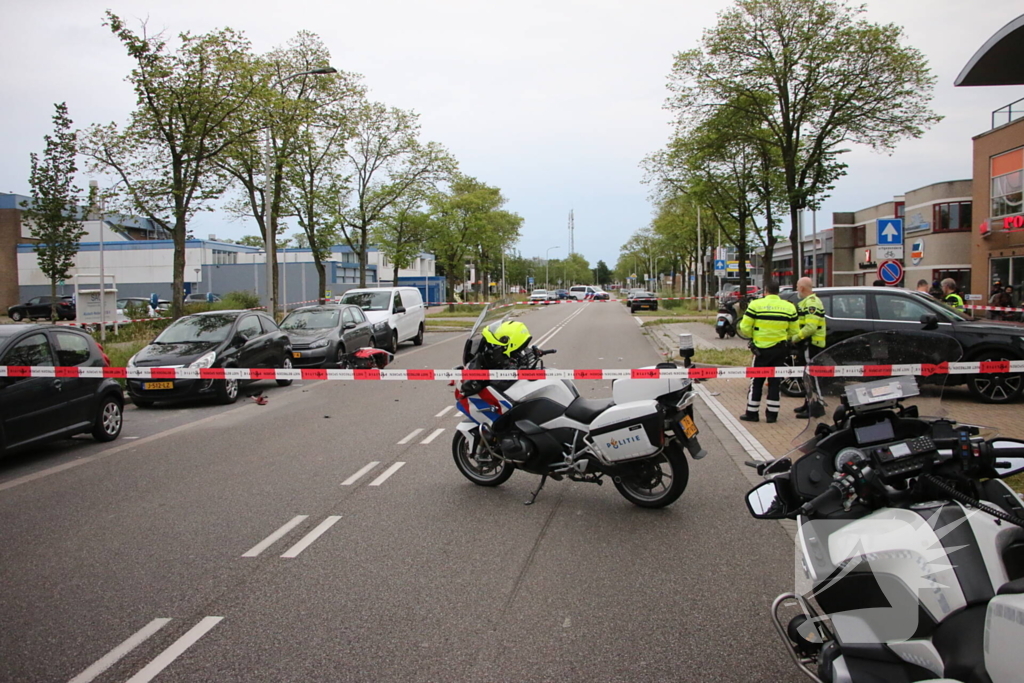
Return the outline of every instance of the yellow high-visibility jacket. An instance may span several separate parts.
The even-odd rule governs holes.
[[[812,293],[797,304],[799,332],[790,341],[797,342],[809,339],[814,347],[824,348],[826,341],[826,321],[822,302],[816,294]]]
[[[791,303],[781,299],[778,295],[770,294],[750,302],[739,325],[739,331],[741,335],[752,340],[753,344],[759,348],[769,348],[787,341],[796,335],[798,331],[796,307]]]

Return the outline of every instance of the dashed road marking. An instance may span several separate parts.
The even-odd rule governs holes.
[[[371,486],[379,486],[387,480],[392,475],[406,463],[404,462],[396,462],[387,469],[379,476],[368,485]]]
[[[361,478],[368,472],[378,465],[380,461],[372,461],[347,479],[341,483],[342,486],[348,486],[353,484]]]
[[[408,443],[414,439],[419,434],[425,430],[420,428],[416,429],[398,442],[396,443],[399,445],[404,445]]]
[[[454,406],[450,405],[449,405],[437,414],[435,417],[438,418],[444,417],[448,412],[452,410]]]
[[[278,529],[265,539],[243,554],[242,557],[256,557],[295,527],[308,518],[308,515],[298,515]]]
[[[330,516],[322,522],[294,545],[281,555],[282,558],[295,558],[318,538],[322,535],[341,519],[341,516]]]
[[[72,679],[69,683],[89,683],[104,672],[172,620],[168,618],[158,618],[153,620]]]
[[[425,445],[429,444],[435,440],[441,433],[446,430],[443,428],[438,428],[428,436],[420,442],[420,445]]]
[[[224,617],[214,616],[203,617],[199,623],[182,636],[130,679],[126,683],[148,683],[202,637],[221,621]]]

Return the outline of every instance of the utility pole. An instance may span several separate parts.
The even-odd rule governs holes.
[[[698,311],[703,311],[703,260],[701,226],[701,208],[698,204],[697,246],[698,255],[697,276],[697,281]]]
[[[816,209],[812,209],[812,273],[811,277],[814,288],[819,286],[817,271],[817,242],[816,219]]]
[[[575,253],[574,250],[574,217],[573,210],[570,210],[569,216],[568,227],[569,238],[568,251],[569,256]]]

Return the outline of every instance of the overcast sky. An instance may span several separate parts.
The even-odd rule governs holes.
[[[519,247],[526,256],[543,255],[550,246],[552,259],[567,253],[567,213],[575,211],[576,249],[594,264],[601,258],[613,267],[621,244],[652,217],[638,162],[667,142],[669,115],[662,109],[673,53],[696,46],[703,30],[714,25],[716,13],[730,3],[720,0],[631,0],[531,0],[516,2],[377,0],[373,2],[279,2],[227,0],[124,1],[46,0],[4,6],[5,35],[0,44],[1,131],[0,190],[28,194],[29,152],[41,152],[55,102],[67,101],[75,125],[126,120],[135,100],[124,78],[132,66],[120,44],[101,23],[107,7],[134,23],[147,17],[151,30],[203,32],[228,25],[245,33],[258,53],[277,47],[302,28],[318,33],[331,50],[334,67],[362,74],[374,100],[420,112],[424,138],[442,143],[457,157],[464,172],[503,189],[509,208],[526,219]],[[932,182],[971,177],[971,137],[989,128],[991,111],[1024,96],[1023,87],[953,88],[953,80],[987,38],[1023,11],[1019,0],[868,0],[869,19],[903,25],[910,43],[924,51],[938,80],[933,107],[946,118],[919,140],[903,142],[891,157],[858,148],[845,157],[851,167],[817,217],[819,226],[829,224],[831,212],[862,209]],[[257,230],[217,212],[194,220],[195,236],[239,237]]]

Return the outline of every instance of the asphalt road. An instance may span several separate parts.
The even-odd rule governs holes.
[[[226,407],[200,404],[126,413],[125,439],[103,446],[84,439],[65,441],[0,463],[0,680],[9,681],[502,681],[799,681],[766,615],[772,598],[792,586],[792,541],[779,523],[751,520],[742,501],[750,482],[699,414],[707,458],[691,464],[690,486],[679,501],[664,511],[641,510],[624,500],[613,487],[551,481],[531,508],[522,504],[539,479],[519,472],[497,489],[475,487],[452,464],[450,443],[457,420],[450,387],[442,382],[298,382],[286,389],[267,384],[268,405],[245,402]],[[588,304],[532,310],[523,317],[537,340],[554,333],[544,347],[559,349],[550,367],[634,367],[658,361],[658,355],[622,305]],[[464,334],[428,335],[424,347],[402,347],[394,367],[443,368],[458,365]],[[611,394],[606,382],[581,382],[585,397]]]

